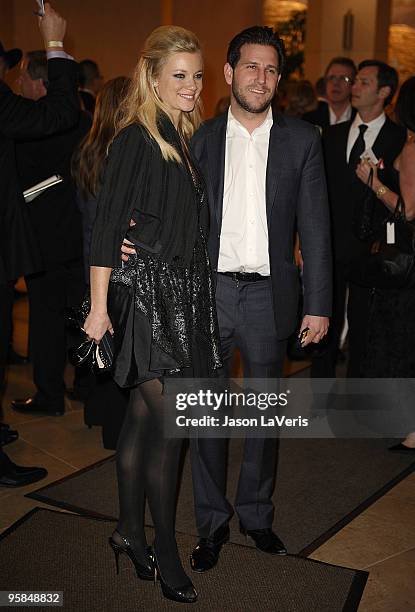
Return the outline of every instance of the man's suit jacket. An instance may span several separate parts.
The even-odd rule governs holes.
[[[63,129],[68,129],[77,122],[79,113],[79,101],[77,91],[77,64],[71,60],[61,59],[53,59],[48,62],[49,82],[48,96],[37,102],[23,98],[13,93],[5,83],[0,81],[0,256],[0,284],[19,276],[40,270],[41,264],[37,241],[31,226],[16,169],[14,138],[32,138],[41,137]]]
[[[63,182],[47,190],[26,206],[38,239],[45,269],[51,269],[54,265],[82,257],[82,219],[77,203],[76,188],[71,176],[71,159],[74,151],[91,127],[91,120],[89,114],[83,111],[77,124],[71,129],[38,139],[22,140],[16,141],[16,157],[19,180],[24,190],[56,174],[62,175]]]
[[[346,156],[347,152],[347,141],[352,122],[350,121],[332,126],[323,131],[323,147],[331,215],[333,247],[335,259],[339,263],[348,264],[354,259],[358,258],[368,251],[370,244],[358,240],[355,234],[354,225],[360,208],[367,194],[366,186],[356,177],[355,169],[348,165]],[[372,149],[378,159],[383,159],[384,169],[378,171],[379,180],[395,192],[399,192],[399,179],[398,174],[393,167],[393,162],[401,150],[406,138],[406,131],[387,118],[380,131]],[[374,199],[374,222],[378,228],[387,213],[387,209],[376,197],[373,192],[368,195]]]
[[[330,316],[332,291],[329,216],[320,134],[315,127],[295,118],[276,115],[270,133],[266,177],[266,203],[269,243],[269,254],[277,335],[281,339],[287,338],[293,331],[297,322],[299,286],[298,271],[293,259],[293,246],[295,230],[299,232],[304,265],[303,277],[304,291],[304,313],[323,316]],[[222,217],[227,117],[227,113],[203,124],[192,139],[192,150],[206,180],[210,214],[209,251],[214,272],[218,263]]]
[[[313,111],[308,112],[304,114],[302,118],[306,121],[315,125],[325,128],[330,126],[330,119],[329,106],[327,102],[320,100],[317,108]],[[351,122],[353,121],[356,114],[356,109],[352,108]]]
[[[83,90],[79,90],[79,94],[81,98],[83,104],[86,111],[92,115],[94,114],[96,101],[95,97],[90,93],[87,91]]]

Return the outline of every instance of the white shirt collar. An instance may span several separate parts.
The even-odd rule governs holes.
[[[345,110],[339,118],[338,119],[334,111],[331,107],[332,106],[328,105],[329,107],[330,125],[332,125],[350,120],[352,113],[352,108],[350,104],[349,104]]]
[[[383,125],[386,119],[386,115],[383,111],[378,117],[369,122],[364,122],[361,117],[359,113],[357,113],[352,125],[353,128],[357,128],[359,125],[363,123],[368,126],[368,129],[375,130],[380,130],[380,129]]]
[[[228,110],[227,129],[227,134],[234,134],[236,130],[241,130],[245,133],[252,137],[257,134],[260,134],[269,132],[273,124],[273,115],[271,106],[270,106],[267,113],[266,117],[261,125],[256,128],[250,135],[248,130],[243,126],[241,122],[236,119],[232,113],[230,106]]]

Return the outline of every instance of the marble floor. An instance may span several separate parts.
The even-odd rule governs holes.
[[[358,612],[415,612],[415,474],[411,474],[356,518],[310,556],[324,562],[370,571],[369,578]],[[100,428],[88,429],[83,422],[82,404],[67,399],[66,413],[63,417],[28,416],[14,412],[9,406],[11,399],[31,394],[34,390],[31,380],[31,366],[11,366],[4,401],[4,420],[19,431],[19,440],[5,448],[13,461],[23,465],[37,465],[46,467],[49,474],[46,479],[33,485],[15,490],[0,487],[0,531],[5,529],[35,506],[43,506],[39,502],[23,497],[26,493],[63,477],[112,454],[102,448]],[[27,301],[23,298],[16,302],[14,315],[15,323],[14,347],[21,353],[25,353],[27,345]],[[71,372],[68,367],[67,378],[70,387]]]

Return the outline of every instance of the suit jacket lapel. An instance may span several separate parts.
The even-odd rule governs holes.
[[[289,131],[286,123],[284,119],[281,115],[276,115],[270,134],[267,163],[266,176],[266,203],[267,219],[269,224],[272,207],[276,199],[280,183],[279,179],[281,175],[283,166],[287,167],[287,146],[289,138]]]
[[[378,159],[382,158],[387,150],[390,143],[388,120],[386,117],[385,123],[380,130],[372,147],[373,152]]]
[[[224,184],[225,164],[226,133],[227,119],[227,113],[220,118],[220,122],[217,129],[208,135],[207,147],[209,170],[213,194],[213,203],[219,230],[220,232],[222,220]]]

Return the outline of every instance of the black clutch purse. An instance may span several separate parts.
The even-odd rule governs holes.
[[[79,346],[69,349],[68,356],[70,363],[75,366],[87,365],[92,370],[102,372],[111,370],[113,364],[114,350],[114,341],[113,336],[108,330],[97,345],[93,340],[85,339]],[[68,309],[66,315],[68,325],[73,329],[77,329],[83,331],[83,326],[90,310],[90,300],[88,295],[79,307]]]

